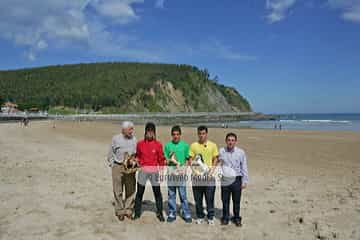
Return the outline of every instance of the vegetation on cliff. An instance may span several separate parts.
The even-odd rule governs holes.
[[[34,107],[45,110],[59,108],[59,106],[75,109],[84,109],[106,113],[149,112],[184,112],[207,111],[251,111],[251,107],[247,100],[233,88],[227,87],[210,78],[208,70],[201,70],[196,67],[188,65],[139,63],[115,63],[100,63],[51,66],[36,68],[5,71],[0,71],[0,101],[11,101],[17,103],[20,109],[28,109]]]

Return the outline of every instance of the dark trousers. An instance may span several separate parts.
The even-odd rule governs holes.
[[[134,209],[135,211],[135,215],[140,216],[141,212],[143,195],[145,191],[145,187],[147,180],[149,180],[152,186],[153,193],[155,198],[157,211],[158,214],[162,214],[163,208],[163,201],[159,183],[156,181],[160,178],[158,173],[148,173],[141,171],[139,171],[138,175],[137,190],[135,200],[135,205]]]
[[[223,220],[229,220],[230,216],[230,209],[229,211],[230,205],[230,197],[232,198],[233,204],[233,212],[234,216],[233,220],[241,220],[240,211],[241,191],[242,182],[242,178],[238,175],[231,184],[227,184],[230,182],[228,181],[223,181],[224,183],[221,188],[221,194],[223,206]]]
[[[203,197],[205,196],[207,211],[207,218],[209,219],[213,219],[214,217],[214,201],[215,189],[216,187],[214,183],[213,185],[209,186],[192,186],[194,198],[196,211],[196,215],[198,219],[201,219],[205,217],[203,206]]]

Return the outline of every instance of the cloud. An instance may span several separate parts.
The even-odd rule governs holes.
[[[296,0],[266,0],[266,10],[267,8],[270,12],[266,17],[269,23],[275,23],[281,21],[285,18],[288,11],[296,2]]]
[[[0,3],[0,38],[13,42],[14,44],[25,48],[24,54],[28,59],[32,61],[36,60],[36,55],[42,51],[53,47],[77,44],[78,43],[83,46],[91,46],[91,44],[97,36],[93,33],[100,34],[104,33],[92,30],[103,19],[108,24],[126,24],[139,19],[134,9],[133,4],[138,3],[143,3],[143,0],[30,0],[2,0]],[[93,14],[87,14],[91,9]],[[107,28],[104,25],[103,29]]]
[[[144,39],[140,39],[123,29],[124,25],[137,21],[141,18],[135,4],[143,4],[145,0],[34,0],[30,1],[24,0],[0,0],[0,38],[6,39],[23,50],[23,56],[30,61],[35,61],[42,52],[54,49],[72,49],[78,47],[98,56],[111,57],[120,57],[140,61],[161,61],[173,57],[173,42],[167,46],[155,44]],[[179,54],[190,56],[214,56],[221,59],[237,61],[251,61],[256,60],[256,56],[242,54],[219,42],[213,41],[199,44],[194,48],[192,43],[185,51],[179,51]],[[155,1],[157,7],[163,7],[165,1]]]
[[[109,18],[116,23],[123,24],[125,24],[135,20],[139,19],[139,17],[135,12],[131,4],[138,3],[143,3],[143,0],[121,0],[123,1],[115,0],[99,0],[95,1],[95,0],[89,4],[96,10],[96,12],[101,16]]]
[[[155,5],[156,8],[164,8],[164,6],[165,0],[156,0]]]
[[[25,57],[30,61],[35,61],[36,60],[36,56],[35,55],[33,52],[34,51],[28,51],[24,53]]]
[[[328,4],[331,8],[338,9],[342,11],[341,16],[344,20],[349,21],[360,23],[360,0],[328,0]]]
[[[144,45],[137,37],[123,33],[119,35],[106,30],[106,26],[99,22],[95,22],[97,23],[92,23],[92,28],[90,28],[90,35],[93,36],[88,42],[89,46],[91,52],[99,56],[112,57],[118,57],[118,56],[130,58],[137,61],[159,61],[164,58],[160,51],[151,47]],[[132,47],[128,46],[132,45]]]
[[[42,49],[46,49],[48,45],[44,40],[40,40],[37,44],[37,49],[42,50]]]

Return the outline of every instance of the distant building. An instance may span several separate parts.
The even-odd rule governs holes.
[[[27,110],[29,111],[27,112],[32,113],[40,113],[40,110],[37,108],[31,108]]]
[[[16,113],[21,111],[19,110],[18,109],[18,105],[9,101],[7,102],[5,102],[1,107],[1,112],[6,113]]]

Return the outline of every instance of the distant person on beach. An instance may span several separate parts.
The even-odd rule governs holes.
[[[29,121],[28,117],[24,117],[22,120],[22,123],[24,127],[27,127],[29,123]]]
[[[192,186],[195,204],[196,210],[196,224],[202,224],[204,220],[205,216],[203,206],[203,199],[205,196],[207,211],[207,219],[209,225],[214,225],[214,199],[216,186],[215,183],[215,179],[212,175],[214,168],[218,162],[218,149],[216,144],[208,140],[208,128],[205,126],[199,126],[197,130],[198,137],[198,141],[191,144],[190,149],[190,163],[195,156],[200,154],[203,158],[204,162],[210,169],[205,182],[192,181],[193,186]]]
[[[165,164],[165,160],[163,152],[163,147],[161,143],[156,140],[156,128],[154,123],[148,122],[145,127],[145,134],[144,139],[137,143],[137,158],[140,164],[141,168],[138,173],[137,191],[135,201],[135,211],[133,219],[135,220],[140,218],[141,212],[143,195],[145,191],[146,182],[149,180],[151,184],[155,199],[157,212],[156,215],[160,222],[164,222],[165,220],[163,214],[163,200],[160,188],[160,176],[162,171]]]
[[[176,217],[176,191],[178,190],[180,198],[181,206],[181,217],[188,223],[192,223],[191,213],[188,204],[187,196],[186,191],[186,181],[185,177],[186,175],[186,170],[185,166],[188,165],[189,155],[189,145],[185,141],[181,140],[181,130],[180,126],[172,126],[171,132],[172,140],[167,143],[164,147],[164,154],[167,161],[168,169],[172,171],[168,174],[168,215],[167,222],[171,222],[175,221]]]
[[[282,125],[280,123],[279,125],[279,129],[281,132],[282,128]]]
[[[112,169],[112,176],[113,192],[115,200],[115,214],[121,222],[126,217],[131,218],[134,206],[135,193],[136,187],[136,183],[135,172],[130,173],[126,171],[125,162],[127,156],[135,156],[136,150],[136,146],[137,141],[134,135],[133,137],[134,129],[134,124],[128,121],[124,121],[121,126],[121,133],[113,137],[112,142],[108,156],[108,162]],[[123,197],[124,191],[125,187],[125,198]]]
[[[236,226],[241,226],[242,219],[240,215],[240,205],[242,190],[246,188],[249,180],[248,176],[247,161],[245,151],[240,148],[236,146],[237,142],[237,135],[234,133],[228,133],[225,139],[226,147],[221,148],[219,152],[219,160],[221,164],[222,168],[221,193],[221,197],[223,205],[223,215],[221,221],[221,225],[228,225],[230,218],[230,197],[232,198],[233,206],[233,216],[231,220],[234,222]]]

